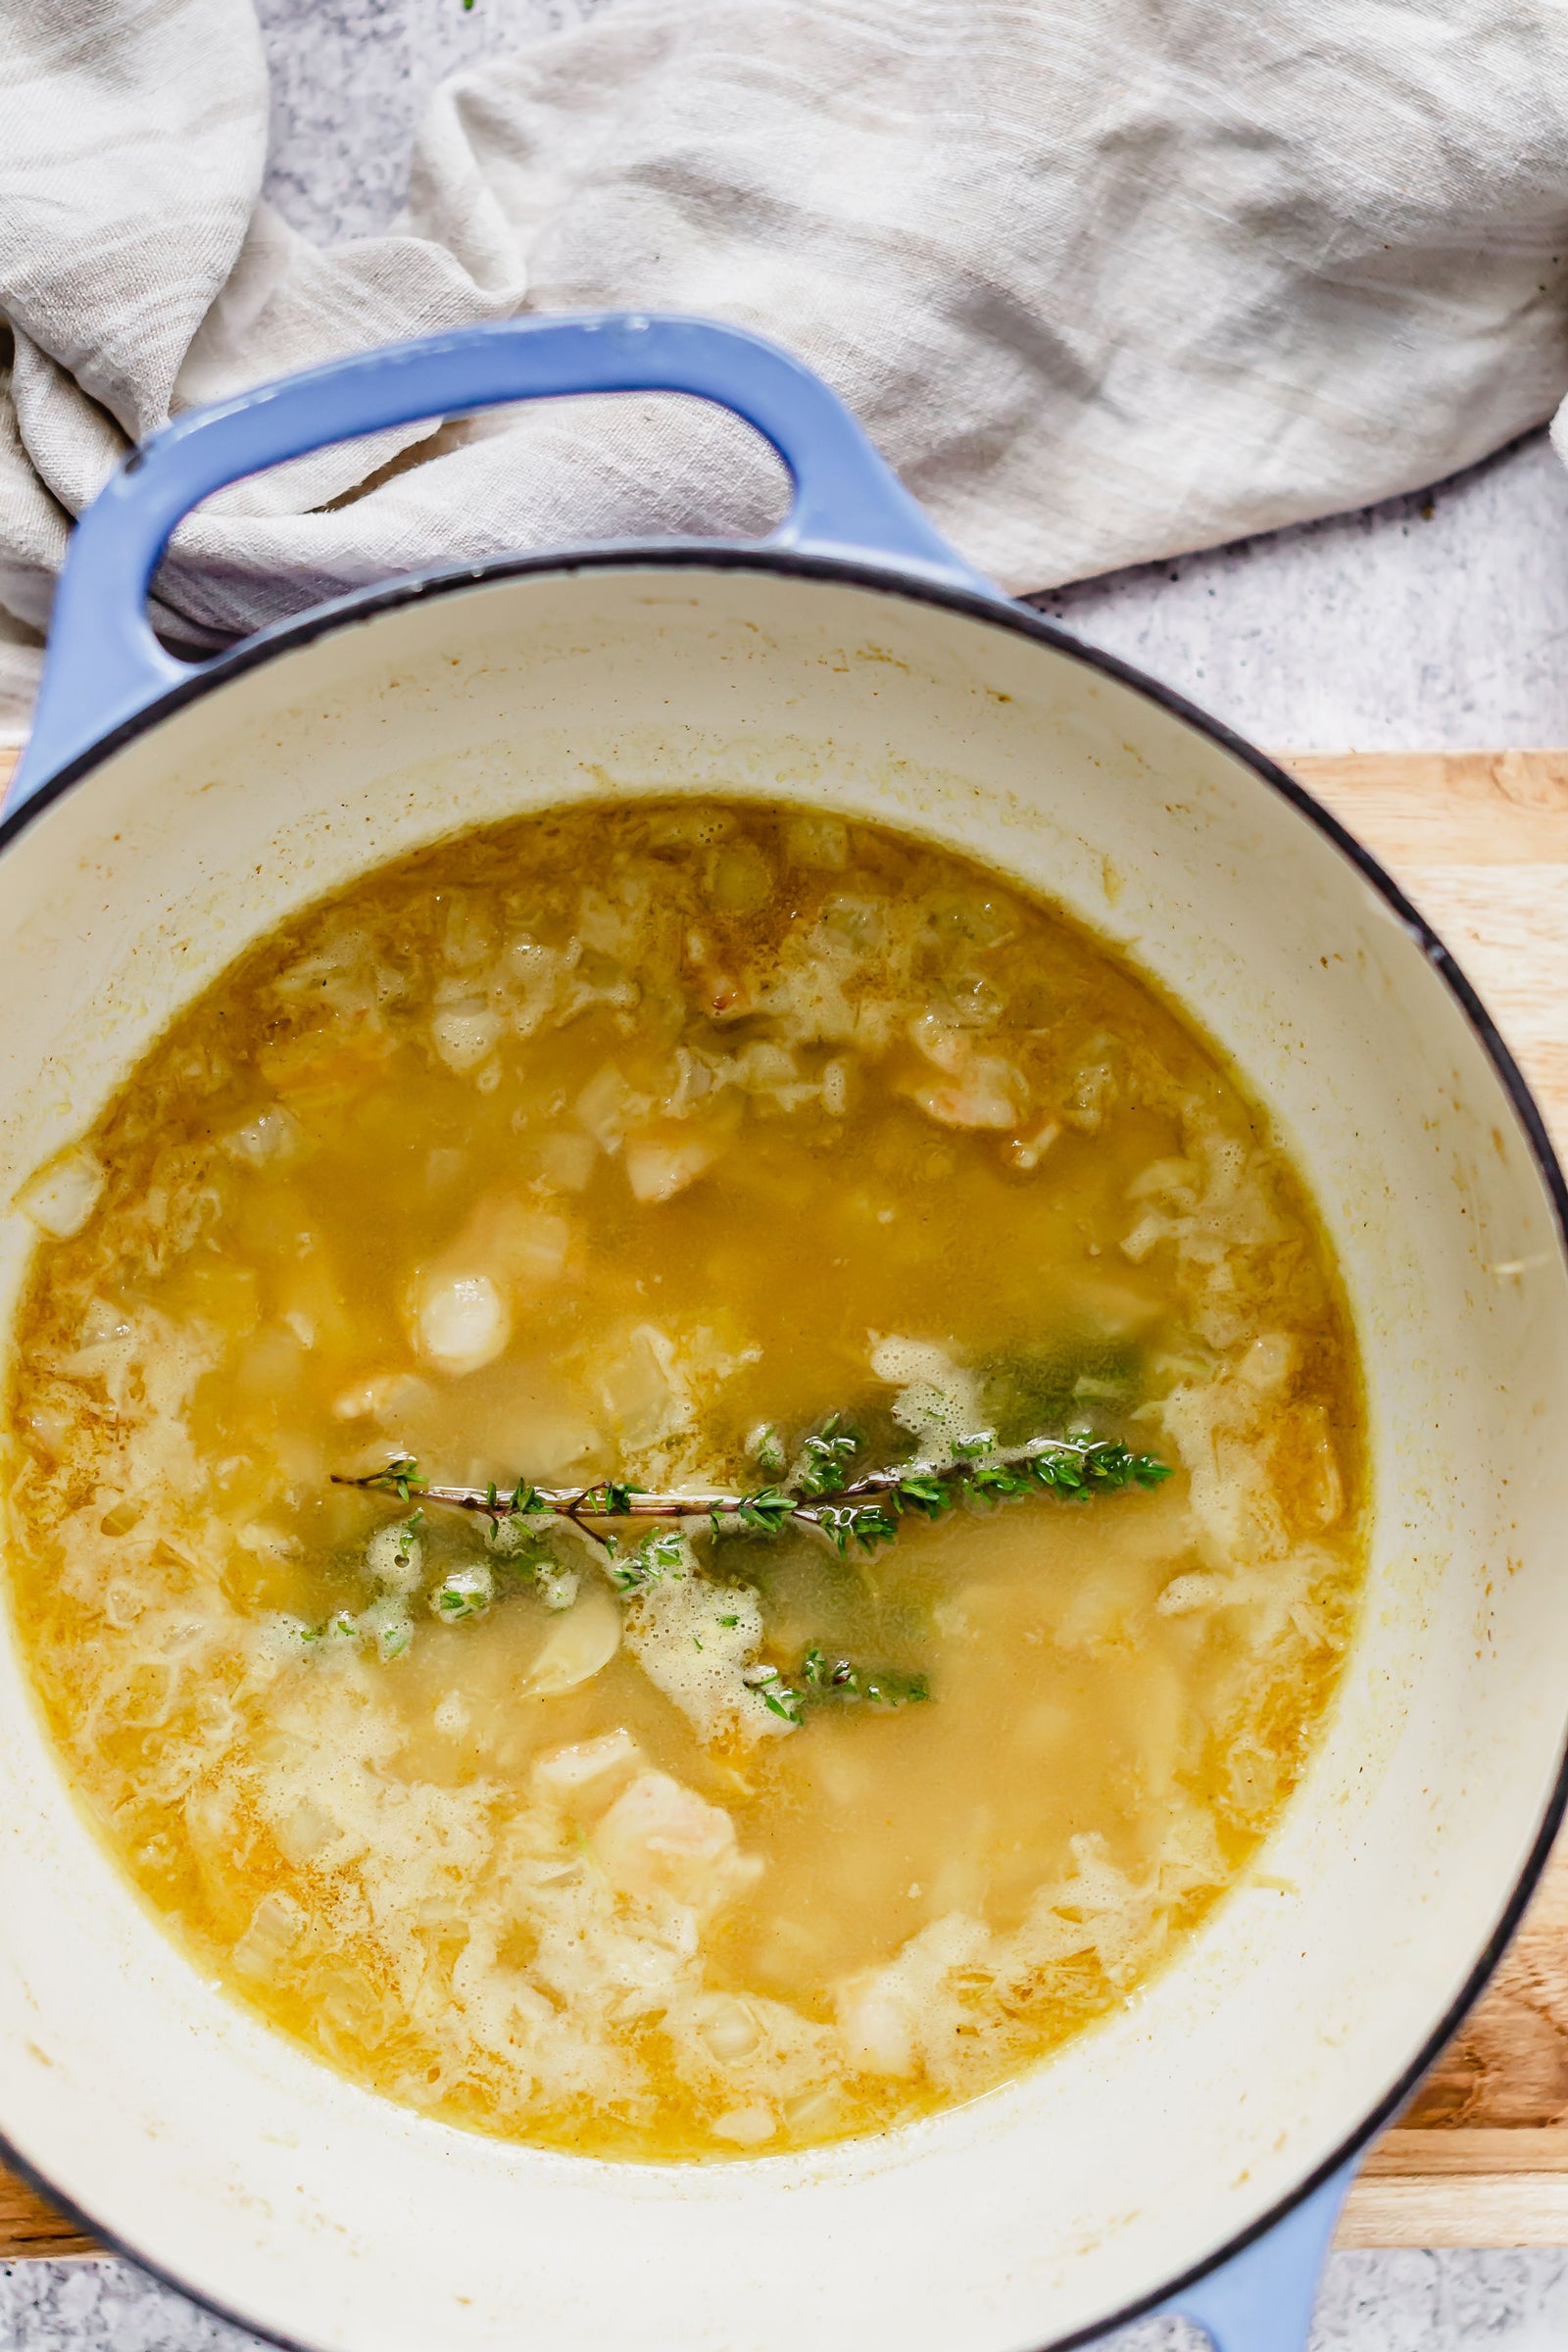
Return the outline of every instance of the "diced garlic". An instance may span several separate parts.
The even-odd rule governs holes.
[[[62,1411],[39,1407],[27,1413],[24,1426],[44,1452],[57,1460],[63,1456],[73,1437],[74,1425],[69,1416]]]
[[[335,1419],[346,1421],[368,1419],[384,1423],[405,1416],[430,1403],[434,1392],[416,1375],[406,1371],[380,1373],[350,1385],[334,1397],[330,1408]]]
[[[339,1824],[309,1799],[300,1802],[273,1830],[274,1840],[285,1860],[297,1866],[310,1860],[341,1833]]]
[[[299,1539],[276,1527],[265,1523],[253,1522],[237,1528],[234,1540],[240,1548],[254,1555],[281,1561],[300,1556],[303,1547]]]
[[[625,1140],[625,1161],[628,1180],[634,1198],[642,1203],[660,1203],[674,1197],[707,1172],[727,1149],[731,1137],[710,1128],[672,1125],[661,1128],[646,1128],[628,1135]]]
[[[1158,1244],[1167,1237],[1170,1229],[1168,1219],[1157,1211],[1151,1211],[1142,1218],[1121,1241],[1119,1246],[1123,1254],[1134,1264],[1142,1264]]]
[[[1295,1367],[1298,1347],[1291,1334],[1276,1331],[1259,1334],[1248,1348],[1237,1368],[1237,1376],[1243,1385],[1258,1396],[1274,1397],[1284,1393]]]
[[[234,1947],[230,1961],[237,1975],[259,1980],[274,1977],[303,1933],[305,1919],[299,1905],[289,1896],[273,1892],[262,1897],[247,1929]]]
[[[1332,1526],[1342,1517],[1345,1507],[1345,1489],[1334,1445],[1323,1424],[1322,1407],[1317,1407],[1316,1416],[1321,1428],[1313,1452],[1313,1477],[1303,1500],[1309,1515],[1320,1528]]]
[[[607,1357],[598,1374],[599,1396],[625,1448],[634,1453],[661,1441],[690,1418],[688,1401],[673,1376],[674,1349],[668,1340],[652,1326],[642,1325],[631,1333],[622,1349]]]
[[[449,904],[442,942],[444,958],[453,969],[467,970],[484,961],[493,949],[494,935],[488,913],[479,903],[457,897]]]
[[[824,901],[813,944],[825,944],[830,954],[836,946],[841,953],[847,950],[865,957],[882,950],[888,935],[890,905],[882,898],[860,893],[841,892],[830,895]]]
[[[902,1985],[879,1972],[843,1989],[838,2000],[838,2025],[848,2063],[856,2070],[889,2078],[909,2078],[916,2071],[915,2023],[909,1996]]]
[[[1049,1119],[1029,1137],[1012,1137],[1004,1148],[1005,1155],[1012,1165],[1026,1172],[1033,1172],[1062,1132],[1060,1122]]]
[[[133,1325],[122,1309],[98,1297],[89,1301],[76,1335],[76,1347],[81,1349],[100,1348],[133,1336]]]
[[[748,2146],[760,2145],[775,2135],[777,2126],[772,2110],[758,2102],[728,2112],[715,2120],[710,2128],[715,2136],[737,2145]]]
[[[719,1066],[720,1080],[740,1086],[749,1094],[772,1096],[786,1109],[821,1091],[803,1080],[796,1056],[788,1048],[766,1039],[753,1039],[737,1054],[727,1057]]]
[[[787,2103],[784,2110],[784,2120],[787,2130],[798,2135],[813,2135],[830,2128],[843,2111],[844,2095],[841,2085],[825,2082]]]
[[[733,1995],[720,1993],[709,1996],[703,2004],[697,2027],[698,2035],[712,2056],[721,2063],[732,2063],[753,2054],[760,2039],[760,2030],[754,2012],[747,2003]]]
[[[656,847],[699,848],[726,838],[735,830],[736,818],[730,810],[708,804],[696,804],[654,810],[646,820],[648,840]]]
[[[92,1152],[74,1146],[55,1157],[33,1175],[15,1196],[15,1205],[38,1227],[57,1239],[69,1239],[83,1229],[99,1200],[105,1180],[103,1168]]]
[[[802,814],[789,819],[785,829],[786,856],[792,864],[815,869],[842,870],[848,862],[849,846],[848,827],[842,819],[828,815]]]
[[[490,1242],[504,1279],[514,1288],[536,1290],[559,1281],[566,1270],[572,1240],[572,1226],[564,1215],[511,1201],[496,1210],[490,1222]]]
[[[1195,1572],[1179,1575],[1163,1588],[1154,1603],[1157,1613],[1166,1616],[1183,1616],[1246,1597],[1230,1579],[1212,1573]]]
[[[1167,1156],[1148,1164],[1125,1188],[1125,1198],[1131,1200],[1154,1198],[1190,1213],[1198,1204],[1202,1181],[1200,1169],[1193,1159]]]
[[[580,1092],[573,1106],[575,1117],[588,1134],[609,1153],[618,1151],[624,1135],[631,1090],[619,1069],[612,1062],[604,1065]]]
[[[996,946],[1015,935],[1019,911],[1014,902],[987,891],[944,889],[928,896],[925,903],[932,928],[939,934],[958,937],[982,949]]]
[[[495,1284],[486,1274],[444,1274],[432,1272],[416,1278],[414,1298],[414,1336],[420,1352],[441,1371],[460,1376],[483,1367],[505,1351],[511,1337],[511,1311]]]
[[[547,948],[524,935],[510,943],[505,961],[521,994],[513,1003],[510,1018],[514,1035],[524,1039],[534,1035],[557,1005],[563,986],[581,954],[576,942],[565,955]]]
[[[673,1075],[668,1081],[662,1098],[661,1108],[663,1116],[680,1120],[688,1118],[699,1104],[708,1102],[713,1093],[716,1081],[714,1064],[683,1046],[677,1048],[672,1057]]]
[[[755,844],[744,841],[717,848],[710,857],[708,871],[709,894],[714,906],[728,913],[751,913],[764,905],[773,892],[774,878],[769,860]]]
[[[227,1155],[256,1169],[263,1169],[283,1163],[296,1155],[304,1140],[299,1124],[285,1107],[274,1103],[220,1139],[221,1147]]]
[[[544,1180],[558,1191],[575,1193],[585,1190],[591,1180],[598,1157],[598,1147],[592,1135],[564,1130],[553,1130],[540,1137],[535,1147]]]
[[[1115,1075],[1108,1063],[1095,1063],[1080,1071],[1069,1115],[1073,1124],[1086,1132],[1098,1132],[1106,1109],[1116,1098],[1117,1090]]]

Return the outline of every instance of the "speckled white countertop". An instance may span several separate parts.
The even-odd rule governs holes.
[[[1319,2304],[1311,2352],[1561,2352],[1568,2343],[1568,2252],[1348,2252],[1331,2257]],[[81,2260],[0,2266],[0,2352],[241,2352],[258,2340],[208,2316],[122,2263]],[[1147,2323],[1114,2339],[1115,2352],[1197,2352],[1203,2339],[1196,2331],[1172,2323]]]
[[[1052,595],[1042,605],[1078,632],[1139,663],[1264,745],[1321,750],[1568,745],[1568,476],[1537,435],[1429,495]],[[323,240],[382,228],[400,205],[409,139],[426,90],[457,64],[594,12],[590,0],[260,0],[275,82],[270,196],[301,228]],[[1568,2252],[1400,2252],[1335,2255],[1325,2280],[1314,2342],[1319,2352],[1561,2352],[1568,2348]],[[208,2352],[253,2341],[117,2262],[0,2265],[0,2352]],[[1187,2331],[1148,2325],[1123,2338],[1127,2352],[1173,2352]]]

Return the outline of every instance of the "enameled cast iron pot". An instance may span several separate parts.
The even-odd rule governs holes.
[[[1561,1810],[1568,1660],[1565,1203],[1561,1178],[1522,1080],[1454,963],[1374,862],[1273,763],[1172,696],[1008,602],[951,554],[827,389],[779,351],[732,329],[686,320],[612,318],[506,322],[352,359],[182,418],[132,458],[79,525],[61,589],[37,725],[0,830],[0,1199],[78,1132],[175,1010],[260,934],[375,862],[466,826],[579,796],[716,791],[815,805],[909,827],[1062,901],[1189,1006],[1268,1107],[1313,1188],[1348,1278],[1369,1380],[1377,1513],[1370,1591],[1334,1716],[1265,1861],[1132,2007],[1002,2094],[868,2143],[695,2168],[616,2166],[499,2144],[420,2118],[353,2087],[232,2006],[168,1944],[78,1816],[46,1744],[8,1634],[0,1637],[0,2124],[11,2158],[102,2238],[249,2327],[322,2352],[598,2352],[612,2343],[650,2352],[1010,2352],[1068,2341],[1169,2299],[1236,2352],[1291,2352],[1303,2342],[1313,2278],[1355,2152],[1397,2106],[1487,1975],[1528,1895]],[[615,390],[694,393],[746,416],[782,456],[797,489],[789,521],[763,545],[620,545],[427,573],[323,607],[192,669],[159,650],[144,615],[147,580],[177,518],[220,485],[342,437],[517,398]],[[6,1212],[3,1313],[10,1315],[31,1230]]]

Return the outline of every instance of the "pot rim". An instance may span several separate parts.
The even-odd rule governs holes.
[[[808,555],[760,543],[627,540],[433,567],[327,601],[254,634],[210,660],[68,761],[0,823],[0,855],[10,848],[36,818],[115,754],[180,709],[274,659],[337,630],[423,599],[536,575],[634,568],[758,572],[862,588],[954,612],[1041,644],[1133,690],[1248,767],[1263,787],[1298,809],[1375,891],[1447,989],[1508,1098],[1552,1210],[1562,1259],[1568,1265],[1568,1184],[1531,1088],[1474,988],[1438,933],[1372,854],[1278,761],[1181,694],[1113,654],[1083,642],[1030,607],[867,560]],[[1568,1806],[1568,1745],[1566,1741],[1541,1823],[1498,1919],[1455,1996],[1390,2089],[1317,2166],[1253,2223],[1166,2283],[1080,2328],[1032,2348],[1030,2352],[1071,2352],[1156,2312],[1269,2234],[1348,2165],[1401,2108],[1489,1983],[1534,1893]],[[322,2352],[322,2348],[260,2326],[107,2230],[14,2148],[0,2123],[0,2159],[97,2242],[206,2311],[288,2352]]]

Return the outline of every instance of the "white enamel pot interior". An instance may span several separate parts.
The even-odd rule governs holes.
[[[166,1942],[75,1809],[39,1727],[8,1631],[0,1654],[0,2126],[19,2159],[102,2232],[201,2298],[282,2339],[350,2352],[595,2351],[625,2342],[656,2352],[1008,2351],[1065,2338],[1154,2298],[1276,2214],[1386,2115],[1494,1955],[1554,1824],[1567,1705],[1568,1312],[1554,1172],[1529,1104],[1441,954],[1311,807],[1200,721],[1003,607],[802,560],[625,555],[569,568],[503,567],[479,583],[372,600],[256,648],[20,821],[0,861],[0,1196],[80,1130],[175,1010],[276,921],[390,856],[484,821],[583,797],[715,792],[817,806],[885,821],[976,857],[1070,907],[1162,983],[1235,1061],[1305,1171],[1343,1264],[1364,1352],[1375,1453],[1376,1528],[1369,1596],[1331,1723],[1262,1865],[1129,2009],[1002,2094],[881,2139],[825,2152],[682,2168],[612,2166],[488,2141],[415,2116],[348,2084],[233,2007]],[[32,1237],[14,1212],[4,1224],[7,1316]]]

